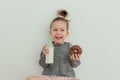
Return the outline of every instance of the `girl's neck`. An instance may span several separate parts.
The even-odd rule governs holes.
[[[57,43],[53,42],[53,44],[64,44],[64,42],[61,43]]]

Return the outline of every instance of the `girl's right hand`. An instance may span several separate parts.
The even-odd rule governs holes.
[[[43,49],[43,54],[47,55],[49,53],[49,49],[46,44],[45,47]]]

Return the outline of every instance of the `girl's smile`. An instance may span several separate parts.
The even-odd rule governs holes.
[[[52,27],[50,31],[50,34],[53,39],[55,44],[62,44],[69,33],[67,30],[67,27],[65,26],[67,26],[65,22],[61,21],[55,21],[54,23],[53,21]]]

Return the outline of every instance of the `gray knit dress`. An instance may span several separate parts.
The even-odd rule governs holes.
[[[64,44],[54,44],[54,63],[52,64],[46,64],[45,61],[45,56],[42,51],[40,57],[39,63],[41,67],[42,66],[44,69],[42,73],[42,75],[53,76],[57,76],[70,77],[75,78],[75,73],[73,68],[78,67],[80,64],[80,60],[71,60],[69,54],[69,49],[71,44],[68,42],[64,42]]]

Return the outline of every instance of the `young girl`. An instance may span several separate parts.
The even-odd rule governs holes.
[[[53,20],[51,23],[50,28],[50,36],[51,36],[53,40],[54,52],[54,62],[52,64],[48,64],[45,62],[46,58],[46,55],[50,54],[49,53],[49,49],[47,45],[45,45],[41,53],[40,58],[39,64],[44,68],[42,74],[43,75],[49,76],[64,77],[75,78],[75,73],[73,68],[78,67],[80,65],[80,61],[79,59],[81,55],[79,54],[77,54],[73,55],[69,53],[69,50],[71,46],[72,46],[70,42],[64,42],[65,38],[69,35],[68,29],[69,31],[69,20],[66,19],[66,17],[68,14],[66,10],[58,10],[58,16],[54,19]],[[29,80],[39,80],[39,78],[37,77],[33,77],[29,78]]]

